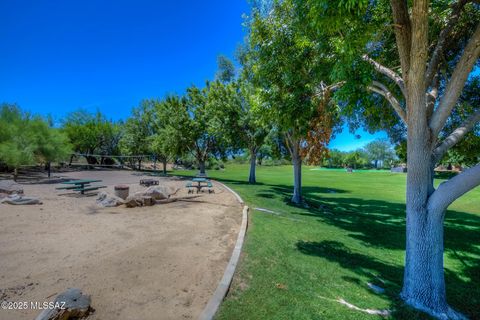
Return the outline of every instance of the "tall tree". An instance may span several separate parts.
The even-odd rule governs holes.
[[[326,50],[326,43],[306,37],[302,31],[303,27],[293,12],[293,6],[291,1],[274,2],[269,13],[254,12],[251,24],[250,45],[254,62],[253,68],[257,85],[262,89],[262,113],[283,135],[293,163],[294,179],[294,186],[292,202],[297,204],[302,202],[301,188],[301,172],[302,162],[306,156],[313,161],[321,158],[326,149],[330,136],[332,126],[329,99],[331,88],[323,83],[327,78],[326,73],[328,62],[326,56],[321,54],[322,50]]]
[[[250,157],[250,166],[248,182],[251,184],[256,184],[256,167],[257,157],[269,132],[268,123],[263,122],[259,116],[260,98],[254,87],[250,82],[239,80],[239,87],[237,90],[239,106],[238,110],[239,114],[236,118],[238,121],[232,132],[237,138],[239,145],[247,149]]]
[[[186,151],[184,141],[185,137],[182,130],[182,122],[186,121],[180,117],[177,117],[182,108],[184,101],[176,96],[168,96],[161,101],[156,101],[153,115],[154,125],[154,134],[150,138],[151,147],[156,159],[163,163],[163,173],[167,174],[167,163],[169,160],[181,155]],[[172,123],[172,121],[180,121],[180,123]]]
[[[138,107],[132,109],[132,114],[127,120],[124,126],[124,133],[120,143],[122,154],[131,156],[144,155],[152,155],[152,136],[156,133],[154,120],[155,100],[143,100]],[[138,169],[141,170],[141,165],[142,157],[138,157]]]
[[[309,1],[305,4],[298,1],[300,11],[311,9],[306,15],[316,22],[318,34],[328,34],[338,45],[335,52],[338,62],[333,75],[338,81],[347,81],[338,96],[345,99],[349,96],[357,100],[349,108],[365,118],[374,118],[383,113],[380,123],[386,124],[385,118],[401,124],[407,129],[407,159],[406,214],[407,218],[405,272],[401,296],[406,303],[439,318],[462,318],[462,316],[447,305],[443,264],[444,242],[443,226],[446,210],[454,200],[480,184],[480,163],[434,188],[434,168],[446,152],[464,138],[480,120],[480,110],[477,105],[471,110],[460,125],[447,133],[446,125],[461,105],[457,104],[465,83],[478,59],[480,51],[480,11],[477,4],[464,0],[455,1],[391,0],[388,7],[385,3],[360,0],[334,4],[328,1]],[[364,98],[354,94],[354,87],[367,89],[375,95]],[[383,104],[380,97],[391,107],[389,113],[378,108]]]
[[[174,96],[170,97],[166,102],[169,106],[166,110],[168,117],[168,122],[165,129],[170,138],[182,143],[180,148],[177,149],[183,153],[188,153],[196,159],[201,174],[205,174],[206,164],[207,160],[211,157],[221,158],[225,157],[232,144],[230,132],[230,129],[236,121],[234,117],[238,114],[235,110],[238,98],[233,84],[225,84],[219,81],[207,82],[206,86],[201,89],[193,85],[187,89],[187,94],[182,98]]]

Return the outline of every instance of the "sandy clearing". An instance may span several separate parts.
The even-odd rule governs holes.
[[[222,276],[231,254],[241,221],[242,209],[232,194],[215,184],[216,194],[205,194],[191,202],[178,202],[150,207],[128,209],[123,207],[102,209],[95,206],[95,197],[83,197],[64,195],[54,188],[58,185],[40,184],[24,185],[25,195],[40,197],[45,204],[36,206],[18,206],[0,205],[0,296],[9,301],[47,301],[68,287],[77,287],[92,296],[92,305],[97,311],[87,319],[189,319],[196,318],[208,301]],[[73,178],[93,178],[103,180],[102,184],[108,185],[107,191],[113,192],[113,185],[120,183],[131,185],[131,190],[139,190],[138,180],[147,177],[126,171],[83,171],[61,174]],[[0,310],[0,319],[32,319],[40,312],[35,310],[10,311]],[[159,177],[160,183],[180,188],[177,196],[186,195],[183,181]]]

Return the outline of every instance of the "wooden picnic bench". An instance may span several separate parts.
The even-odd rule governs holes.
[[[97,185],[93,186],[89,184],[97,182],[102,182],[102,180],[82,179],[84,180],[73,180],[71,181],[61,182],[61,184],[65,184],[69,186],[58,187],[55,189],[60,190],[67,190],[78,191],[82,194],[84,194],[86,190],[87,191],[97,190],[101,188],[105,188],[108,186]]]

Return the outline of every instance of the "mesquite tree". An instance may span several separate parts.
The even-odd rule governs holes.
[[[407,141],[406,234],[406,251],[404,281],[401,296],[406,303],[439,318],[461,318],[461,315],[447,305],[443,265],[444,241],[443,227],[446,210],[453,201],[480,184],[480,163],[434,188],[434,168],[447,151],[464,138],[480,122],[480,106],[474,106],[461,124],[454,128],[447,126],[455,113],[466,110],[463,105],[457,103],[467,80],[478,60],[480,52],[480,14],[478,4],[466,0],[446,1],[415,0],[411,3],[405,0],[391,0],[388,7],[383,1],[347,1],[344,8],[340,5],[331,6],[327,1],[308,1],[310,8],[307,16],[316,18],[319,34],[328,34],[342,49],[332,53],[344,67],[349,67],[356,72],[348,79],[348,72],[342,73],[340,64],[334,69],[337,80],[347,80],[342,90],[348,91],[353,86],[363,87],[374,94],[374,99],[383,98],[388,103],[396,118],[406,129]],[[357,101],[352,108],[368,117],[385,110],[373,112],[371,107]],[[305,4],[298,1],[298,10],[305,10]],[[369,72],[365,65],[369,65],[374,72]],[[376,106],[384,105],[377,101]]]

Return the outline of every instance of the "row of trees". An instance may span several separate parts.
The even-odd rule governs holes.
[[[394,151],[391,144],[385,140],[376,140],[369,143],[363,148],[348,152],[344,152],[334,149],[329,151],[329,156],[323,161],[323,165],[327,167],[349,167],[354,169],[361,168],[389,168],[400,161]]]

